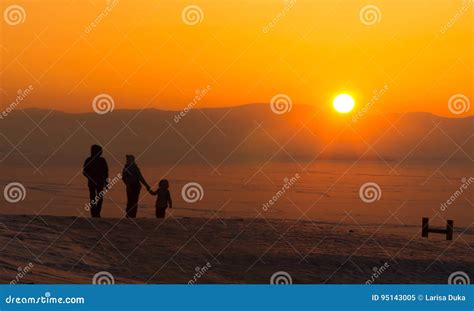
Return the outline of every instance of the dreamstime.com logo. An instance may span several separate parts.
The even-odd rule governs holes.
[[[122,176],[119,172],[119,174],[110,180],[110,181],[103,190],[98,193],[93,200],[86,204],[85,205],[85,210],[88,211],[91,209],[91,206],[97,204],[97,202],[101,199],[103,199],[105,195],[122,177]]]
[[[280,190],[277,191],[272,198],[263,204],[262,209],[262,210],[266,211],[278,201],[286,192],[288,190],[299,180],[300,176],[297,172],[293,177],[289,178],[284,177],[284,183]]]
[[[4,189],[4,197],[7,202],[12,203],[17,203],[24,200],[26,197],[26,190],[24,186],[21,183],[17,182],[12,182],[8,184],[7,184]]]
[[[192,26],[196,25],[202,22],[204,17],[204,13],[202,9],[202,8],[197,5],[190,5],[185,7],[182,11],[181,16],[183,23],[187,25]]]
[[[15,100],[10,103],[10,105],[5,108],[0,115],[0,119],[4,119],[6,117],[23,101],[30,95],[33,90],[34,89],[32,85],[30,85],[24,90],[19,89],[17,92],[17,97],[16,95]]]
[[[11,281],[10,282],[11,285],[15,285],[16,284],[28,274],[29,274],[34,266],[34,265],[31,261],[29,264],[24,267],[18,267],[18,272],[13,280]]]
[[[470,283],[470,277],[465,272],[461,271],[458,271],[451,273],[448,278],[448,284],[457,285],[469,285]]]
[[[24,8],[22,6],[18,5],[9,5],[4,11],[4,20],[7,24],[11,26],[15,26],[21,23],[24,23],[26,19],[26,12]]]
[[[181,193],[183,200],[188,203],[195,203],[203,199],[204,195],[204,191],[202,186],[199,183],[195,182],[189,182],[183,186]]]
[[[445,212],[447,208],[454,203],[457,199],[463,195],[464,191],[468,189],[471,184],[474,183],[474,177],[470,177],[468,178],[462,178],[461,183],[462,181],[462,183],[458,190],[455,191],[446,202],[441,203],[440,210]]]
[[[294,6],[296,4],[296,0],[288,0],[284,1],[285,5],[283,9],[268,23],[264,26],[263,25],[262,31],[265,35],[266,34],[277,25],[278,22],[285,17]]]
[[[175,115],[173,119],[175,123],[179,123],[180,120],[185,117],[188,112],[192,109],[193,109],[195,105],[199,102],[208,94],[211,89],[211,85],[207,85],[205,89],[200,90],[196,90],[196,94],[191,102],[181,111]]]
[[[8,304],[49,304],[47,305],[56,304],[85,304],[85,297],[53,297],[50,292],[45,292],[43,296],[16,297],[10,295],[5,298],[5,303]]]
[[[113,111],[115,107],[115,103],[113,98],[110,95],[103,93],[94,97],[93,101],[92,102],[92,107],[94,111],[98,114],[105,114]]]
[[[372,271],[373,271],[372,275],[371,275],[370,279],[367,280],[365,284],[370,285],[374,283],[390,266],[386,261],[381,267],[373,267]]]
[[[469,111],[470,109],[470,101],[468,97],[462,94],[456,94],[452,96],[451,96],[448,101],[448,108],[451,113],[457,115],[459,115]]]
[[[382,195],[382,191],[380,187],[377,183],[373,182],[367,182],[360,187],[359,192],[359,196],[361,200],[365,203],[373,203],[376,201],[380,200]]]
[[[290,285],[294,283],[290,274],[284,271],[278,271],[273,274],[270,279],[270,284],[275,285]]]
[[[115,284],[115,280],[113,276],[110,272],[104,271],[100,271],[94,275],[92,280],[92,284],[99,285],[111,285]]]
[[[451,19],[446,24],[441,27],[440,34],[444,34],[451,28],[470,10],[474,3],[474,0],[463,0],[463,5],[459,8]]]
[[[366,5],[360,9],[359,14],[360,21],[365,25],[370,26],[380,22],[381,18],[381,14],[382,15],[380,10],[377,6],[373,5]]]
[[[86,27],[85,26],[84,34],[88,34],[101,23],[101,21],[107,17],[118,4],[120,0],[110,0],[106,1],[106,8],[100,12],[98,16]]]
[[[352,122],[354,123],[358,122],[360,118],[362,118],[371,107],[382,98],[389,89],[388,85],[384,85],[382,89],[374,91],[374,94],[370,100],[360,109],[354,114],[352,118]]]
[[[270,105],[270,107],[273,112],[274,113],[279,115],[284,114],[291,111],[292,107],[292,101],[290,97],[288,95],[279,93],[281,94],[277,94],[271,98]]]
[[[205,275],[212,266],[210,262],[207,262],[205,266],[201,267],[196,267],[195,270],[196,272],[191,280],[189,280],[187,284],[192,285],[196,283],[199,279]]]

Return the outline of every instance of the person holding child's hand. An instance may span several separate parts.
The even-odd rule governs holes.
[[[126,218],[136,218],[140,191],[141,191],[141,185],[143,184],[149,192],[151,189],[149,185],[144,178],[139,168],[135,161],[135,157],[132,155],[126,155],[126,162],[122,172],[122,179],[126,186],[127,201],[126,212]]]
[[[157,195],[157,198],[155,206],[156,208],[156,218],[164,218],[165,216],[166,211],[167,207],[172,208],[172,201],[169,189],[169,184],[168,180],[164,179],[162,179],[159,183],[159,188],[155,191],[153,191],[150,187],[149,192],[149,193],[153,195]]]

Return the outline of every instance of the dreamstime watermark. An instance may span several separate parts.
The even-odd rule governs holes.
[[[462,271],[456,271],[452,273],[451,273],[448,278],[448,284],[455,285],[469,285],[470,283],[470,278],[467,273],[466,273]]]
[[[189,182],[183,186],[181,193],[183,200],[188,203],[195,203],[203,199],[204,193],[203,187],[198,183],[196,182]]]
[[[195,105],[201,101],[209,92],[211,90],[211,86],[207,85],[204,89],[200,90],[196,90],[195,95],[192,101],[188,103],[188,105],[181,111],[175,115],[173,119],[175,123],[179,123],[181,119],[185,117],[188,112],[193,109]]]
[[[115,280],[113,276],[110,272],[105,271],[102,271],[98,272],[94,275],[92,280],[92,284],[99,285],[111,285],[115,284]]]
[[[273,274],[270,279],[270,284],[275,285],[290,285],[294,283],[290,274],[284,271],[278,271]]]
[[[268,211],[268,209],[276,203],[286,192],[288,190],[299,180],[300,176],[297,172],[293,177],[289,178],[284,177],[284,183],[280,190],[277,191],[272,198],[263,204],[262,209],[264,211]]]
[[[7,202],[12,203],[17,203],[24,200],[26,197],[26,190],[24,186],[21,183],[17,182],[12,182],[8,184],[7,184],[4,189],[4,197]]]
[[[463,195],[464,191],[468,189],[471,184],[474,183],[474,177],[470,177],[468,178],[462,178],[461,183],[462,181],[462,183],[458,190],[455,191],[445,202],[441,203],[440,208],[441,211],[446,211],[447,208],[454,203],[457,199]]]
[[[208,262],[202,267],[196,267],[195,270],[195,274],[194,274],[192,279],[189,280],[187,284],[191,285],[196,284],[198,280],[206,274],[212,266],[210,262]]]
[[[380,10],[377,6],[373,5],[366,5],[360,9],[359,14],[360,21],[365,25],[370,26],[380,22],[381,18],[381,14],[382,15]]]
[[[110,95],[103,93],[96,96],[95,96],[92,102],[92,107],[94,111],[98,114],[105,114],[113,111],[115,107],[115,101]]]
[[[122,176],[120,173],[118,174],[108,182],[104,189],[97,194],[94,199],[89,202],[90,203],[85,204],[85,210],[88,211],[91,209],[91,206],[97,204],[98,201],[104,198],[105,194],[119,181],[121,180]]]
[[[457,115],[459,115],[469,111],[470,109],[470,101],[468,97],[462,94],[455,94],[450,97],[448,101],[448,108],[451,113]]]
[[[15,285],[29,273],[30,273],[34,265],[31,261],[29,264],[24,267],[18,267],[18,273],[17,273],[15,278],[11,281],[10,282],[11,285]]]
[[[29,96],[34,89],[32,85],[31,84],[24,90],[19,89],[17,92],[17,97],[16,95],[15,100],[10,103],[10,105],[5,108],[0,115],[0,119],[3,119],[9,115],[17,106],[18,105]]]
[[[196,25],[202,22],[204,17],[204,13],[202,9],[202,8],[197,5],[187,5],[182,11],[181,16],[183,23],[187,25],[192,26]]]
[[[296,4],[296,0],[287,0],[283,2],[285,5],[281,11],[277,13],[273,19],[262,28],[262,33],[266,34],[272,29],[273,29],[280,20],[285,17],[294,6]]]
[[[359,196],[361,200],[365,203],[372,203],[376,201],[381,199],[382,193],[382,191],[380,187],[377,183],[373,182],[367,182],[360,187],[359,192]]]
[[[290,97],[288,95],[279,93],[281,94],[277,94],[271,98],[270,105],[270,107],[273,112],[274,113],[279,115],[284,114],[291,111],[292,107],[292,101]]]
[[[101,21],[107,17],[118,4],[120,0],[108,0],[110,1],[106,1],[106,7],[99,14],[90,24],[85,27],[84,32],[86,34],[88,34],[101,23]]]
[[[389,89],[389,85],[385,85],[382,89],[374,91],[374,94],[368,102],[360,109],[354,114],[352,118],[352,122],[354,123],[358,122],[360,118],[362,118],[369,109],[377,102],[382,98]]]
[[[370,285],[374,283],[390,266],[386,261],[382,266],[378,267],[373,267],[373,272],[370,278],[365,283],[365,284]]]
[[[5,298],[5,303],[8,304],[14,304],[12,305],[19,304],[45,304],[49,305],[56,304],[85,304],[85,297],[53,297],[50,292],[46,292],[41,296],[31,296],[15,297],[10,295]]]
[[[467,0],[463,2],[463,4],[456,12],[453,16],[446,24],[441,27],[440,32],[442,34],[444,34],[458,22],[470,9],[473,5],[474,4],[474,0]]]
[[[22,6],[14,4],[16,5],[11,5],[7,7],[4,11],[3,16],[4,16],[4,20],[7,24],[11,26],[15,26],[21,23],[24,23],[26,19],[26,12],[25,10]]]

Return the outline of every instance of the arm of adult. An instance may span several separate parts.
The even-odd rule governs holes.
[[[109,176],[108,174],[109,172],[107,162],[104,158],[103,161],[104,171],[104,175],[105,185],[107,188],[109,180]]]
[[[88,168],[89,160],[88,162],[89,158],[88,158],[84,161],[83,168],[83,172],[82,170],[83,175],[89,179]]]
[[[128,181],[128,173],[126,167],[124,167],[122,171],[122,180],[126,185]]]
[[[151,188],[144,178],[139,168],[138,171],[138,177],[141,183],[145,186],[148,191],[152,190],[151,189]]]
[[[168,198],[169,208],[172,208],[172,200],[170,192],[168,190]]]

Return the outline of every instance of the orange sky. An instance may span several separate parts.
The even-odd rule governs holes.
[[[376,91],[386,86],[388,90],[370,109],[385,112],[423,111],[451,117],[471,115],[474,108],[459,115],[453,115],[448,108],[448,99],[455,94],[463,94],[473,102],[473,54],[473,2],[462,0],[375,0],[371,1],[347,0],[296,0],[292,2],[261,0],[207,0],[185,1],[172,0],[152,1],[144,0],[94,1],[80,0],[1,1],[2,13],[11,5],[20,5],[25,11],[25,22],[9,26],[4,13],[1,25],[1,73],[0,108],[4,109],[14,101],[19,89],[23,90],[32,84],[33,90],[17,107],[42,107],[74,112],[92,111],[91,103],[96,94],[107,93],[114,99],[115,109],[149,107],[180,110],[193,100],[197,90],[210,86],[210,90],[196,106],[201,107],[228,106],[269,101],[277,93],[287,94],[294,104],[329,106],[334,95],[341,92],[353,93],[358,110],[369,102]],[[194,26],[183,23],[182,10],[190,4],[198,5],[203,13],[201,22]],[[366,26],[360,19],[361,7],[374,3],[380,10],[380,21]],[[98,23],[86,31],[87,27],[100,16]]]

